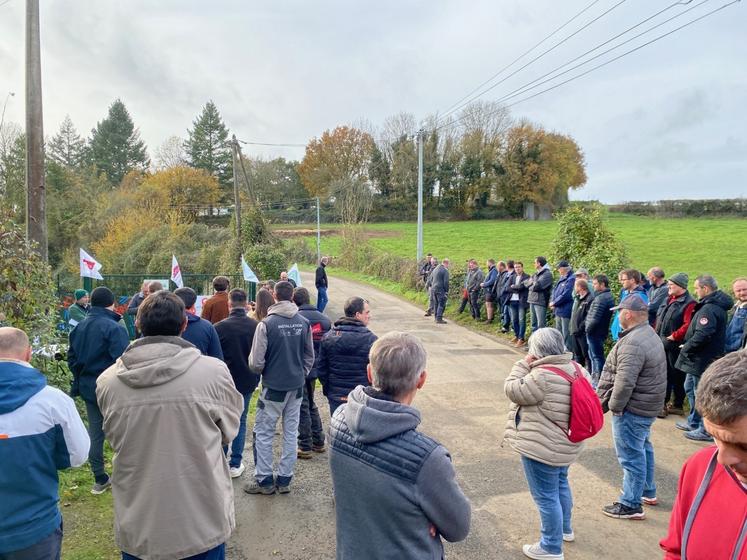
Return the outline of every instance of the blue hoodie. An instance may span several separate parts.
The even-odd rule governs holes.
[[[181,336],[185,340],[191,343],[204,355],[224,360],[224,357],[218,334],[213,325],[210,321],[203,319],[196,315],[188,312],[186,313],[188,322],[187,327]]]
[[[23,362],[0,360],[0,497],[0,554],[23,549],[33,545],[52,534],[61,524],[61,515],[58,506],[58,479],[57,470],[80,465],[86,460],[89,448],[88,435],[71,398],[57,389],[46,386],[46,378],[37,370]]]

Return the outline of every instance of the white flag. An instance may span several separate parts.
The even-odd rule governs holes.
[[[175,283],[178,288],[183,287],[183,282],[180,267],[175,256],[172,253],[171,277],[170,279]]]
[[[288,278],[293,280],[298,288],[302,286],[300,272],[299,272],[297,263],[294,263],[288,271]]]
[[[256,275],[249,266],[245,260],[243,254],[241,257],[241,265],[243,276],[245,281],[249,282],[258,283],[259,281]]]
[[[99,271],[103,266],[91,256],[84,250],[80,247],[80,276],[103,280],[102,276]]]

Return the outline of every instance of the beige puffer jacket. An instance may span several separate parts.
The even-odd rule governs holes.
[[[572,353],[565,354],[545,357],[528,364],[523,358],[514,365],[504,384],[505,395],[513,402],[509,412],[504,438],[513,449],[522,455],[542,463],[553,466],[567,466],[574,462],[583,448],[583,443],[572,443],[563,431],[567,431],[570,411],[570,383],[560,376],[543,368],[546,364],[556,367],[571,375],[575,374],[575,369],[571,361]],[[589,374],[581,367],[582,372],[589,380]]]

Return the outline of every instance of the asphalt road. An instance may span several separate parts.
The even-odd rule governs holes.
[[[370,328],[379,335],[394,330],[404,330],[420,337],[428,352],[428,381],[413,403],[422,413],[422,430],[445,445],[452,454],[460,484],[473,506],[471,535],[461,543],[446,543],[446,558],[473,559],[520,559],[522,544],[536,542],[539,537],[539,516],[527,488],[518,455],[501,442],[509,404],[501,387],[513,363],[524,356],[498,339],[478,334],[455,324],[437,325],[417,307],[371,287],[331,277],[327,313],[333,320],[342,315],[342,304],[348,296],[359,295],[369,300],[372,311]],[[700,447],[686,440],[674,426],[677,416],[655,422],[652,435],[657,461],[656,473],[660,506],[646,508],[647,520],[640,521],[613,520],[602,515],[601,508],[617,499],[623,476],[614,453],[609,425],[588,443],[580,458],[569,470],[574,499],[574,527],[576,542],[565,545],[566,559],[645,559],[662,557],[657,542],[665,535],[681,466],[686,458]],[[335,558],[335,524],[330,475],[326,453],[298,463],[290,495],[249,496],[241,488],[251,476],[249,465],[245,474],[234,482],[237,526],[228,548],[228,557],[235,560],[273,559],[324,559]],[[326,428],[329,416],[326,402],[319,389],[317,395]],[[304,274],[304,282],[313,287],[313,278]]]

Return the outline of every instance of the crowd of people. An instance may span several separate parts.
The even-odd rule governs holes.
[[[194,290],[186,287],[170,292],[157,283],[145,284],[128,309],[135,317],[138,337],[131,342],[115,308],[115,295],[104,286],[74,296],[81,311],[70,334],[68,361],[73,377],[70,395],[83,399],[88,417],[87,432],[69,395],[47,386],[45,377],[30,365],[31,350],[27,334],[12,327],[0,327],[0,486],[6,499],[0,501],[0,560],[59,559],[62,534],[56,471],[88,461],[94,476],[93,495],[113,491],[116,539],[124,560],[143,558],[210,560],[225,558],[225,544],[235,526],[232,479],[243,476],[249,402],[260,386],[251,442],[254,470],[244,493],[268,496],[291,493],[297,460],[328,453],[334,493],[337,558],[443,558],[442,540],[462,541],[470,531],[471,505],[459,486],[449,452],[419,430],[420,413],[411,403],[427,381],[426,352],[421,342],[409,333],[391,332],[379,338],[368,327],[372,312],[365,298],[350,296],[334,324],[323,312],[328,288],[325,258],[316,272],[317,305],[312,305],[309,291],[286,280],[263,283],[253,302],[223,276],[213,279],[214,294],[196,315]],[[514,333],[514,346],[528,348],[505,380],[504,391],[511,404],[504,439],[518,454],[541,520],[540,540],[522,548],[528,558],[562,560],[564,543],[575,541],[568,470],[601,425],[580,436],[585,386],[600,414],[611,412],[613,442],[623,475],[620,496],[600,512],[615,519],[645,519],[644,507],[658,505],[651,427],[657,415],[683,413],[686,396],[690,414],[678,425],[689,439],[717,443],[696,453],[684,466],[668,534],[661,544],[667,558],[743,558],[747,553],[747,353],[744,349],[747,312],[747,279],[737,279],[732,286],[738,301],[729,317],[732,301],[707,274],[695,279],[696,302],[688,293],[688,275],[651,268],[646,286],[639,271],[624,270],[618,275],[624,291],[615,302],[606,277],[573,270],[567,261],[557,263],[558,281],[543,257],[536,257],[531,277],[520,262],[489,262],[487,275],[471,260],[460,312],[469,304],[473,318],[481,320],[484,299],[487,319]],[[449,290],[449,259],[433,260],[421,270],[437,323],[442,323]],[[330,430],[325,434],[316,400],[317,379],[330,409]],[[104,440],[115,451],[114,473],[105,472]],[[272,446],[279,435],[281,452],[276,462]],[[603,348],[609,335],[614,344],[606,357]],[[526,314],[530,314],[531,336],[526,336]],[[554,316],[554,327],[547,327],[548,312]],[[717,524],[722,538],[712,539]]]

